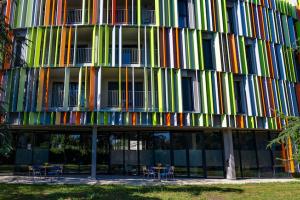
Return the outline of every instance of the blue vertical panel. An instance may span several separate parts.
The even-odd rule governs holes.
[[[270,34],[269,31],[268,21],[267,23],[268,17],[266,11],[265,7],[264,9],[263,7],[262,12],[263,16],[264,28],[266,39],[266,40],[270,40],[269,35]]]
[[[294,27],[293,19],[294,18],[290,17],[288,19],[288,24],[290,37],[291,45],[294,49],[295,48],[297,47],[296,40],[295,32]]]

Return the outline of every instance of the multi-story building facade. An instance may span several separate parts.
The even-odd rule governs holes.
[[[283,0],[134,0],[22,0],[16,1],[8,0],[5,6],[6,15],[16,34],[23,37],[25,42],[16,42],[14,51],[20,59],[3,63],[0,79],[5,91],[6,108],[8,113],[6,119],[12,129],[14,150],[9,157],[0,159],[0,172],[26,173],[28,165],[48,163],[64,164],[64,173],[119,174],[137,175],[141,173],[141,167],[159,164],[175,166],[176,176],[233,178],[238,177],[270,177],[285,176],[298,169],[291,156],[293,148],[292,141],[266,150],[267,143],[278,134],[286,122],[280,118],[278,112],[288,116],[299,116],[300,100],[300,57],[297,51],[300,35],[300,11],[294,2]],[[26,65],[22,64],[19,60],[26,60]],[[285,161],[275,159],[279,157]]]

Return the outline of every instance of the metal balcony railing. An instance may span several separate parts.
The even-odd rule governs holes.
[[[138,109],[147,108],[151,109],[157,107],[158,98],[157,97],[157,93],[156,91],[153,95],[154,101],[152,101],[152,95],[151,91],[146,92],[144,91],[138,91],[132,92],[134,91],[128,91],[128,106],[129,108],[133,108],[133,107]],[[103,107],[108,108],[118,108],[119,106],[119,91],[117,90],[108,90],[107,92],[106,90],[105,98],[107,98],[106,105],[103,105]],[[122,108],[126,108],[126,91],[121,91],[121,104]],[[147,95],[147,102],[145,102],[145,95]]]
[[[59,107],[63,107],[64,95],[64,91],[62,90],[58,90],[60,91],[55,91],[55,95],[52,98],[51,108],[52,107],[54,108]],[[78,90],[69,90],[68,102],[68,106],[71,107],[77,107],[78,105]],[[84,102],[83,95],[82,96],[81,100],[81,104],[82,106]],[[83,92],[81,93],[83,94]]]
[[[155,24],[155,10],[142,10],[142,24]]]
[[[130,65],[139,64],[139,49],[137,48],[122,48],[122,65]],[[144,49],[140,49],[141,62],[142,66],[145,62],[145,58]],[[118,64],[119,64],[119,48],[116,48],[115,51],[115,63]],[[112,49],[110,48],[109,60],[112,60]]]
[[[67,10],[67,24],[81,24],[82,22],[82,9],[71,9]]]

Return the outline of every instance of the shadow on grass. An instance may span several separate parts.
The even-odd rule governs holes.
[[[233,187],[221,186],[223,187],[213,186],[137,186],[115,185],[109,185],[105,186],[97,185],[89,186],[91,185],[30,185],[8,184],[0,184],[0,199],[7,199],[12,200],[16,199],[21,200],[28,200],[47,199],[51,200],[58,199],[87,199],[85,200],[94,199],[107,199],[111,200],[120,199],[149,200],[159,200],[161,194],[164,198],[168,197],[161,193],[167,193],[170,195],[169,199],[173,199],[182,193],[199,198],[205,192],[232,193],[241,193],[244,191]],[[156,196],[158,197],[150,197],[147,195]]]

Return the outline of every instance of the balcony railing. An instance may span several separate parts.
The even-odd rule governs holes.
[[[53,108],[59,107],[63,107],[64,95],[64,90],[60,90],[56,92],[55,91],[55,96],[52,97],[52,102],[51,104]],[[68,106],[71,107],[77,107],[78,105],[78,90],[69,90],[69,94],[68,99],[69,99]],[[83,91],[82,92],[81,105],[83,105],[84,104]]]
[[[143,10],[142,13],[142,24],[155,24],[155,10]]]
[[[122,65],[130,65],[139,64],[139,49],[137,48],[122,48]],[[118,64],[119,64],[119,48],[116,48],[115,51],[115,63]],[[142,64],[146,63],[144,62],[145,58],[144,49],[141,49],[140,52],[141,60],[141,64]],[[110,47],[110,60],[112,60],[112,50]]]
[[[146,107],[150,109],[158,107],[157,106],[158,99],[157,96],[157,92],[155,92],[153,97],[154,101],[152,101],[152,95],[151,91],[146,92],[144,91],[138,91],[132,92],[134,91],[128,91],[128,107],[131,108],[141,109]],[[107,100],[105,105],[102,106],[105,108],[118,108],[119,106],[119,91],[117,90],[108,90],[106,95],[105,96],[106,100]],[[126,108],[126,91],[121,91],[121,104],[122,108]],[[148,102],[145,102],[145,95],[147,95]]]
[[[82,22],[82,9],[71,9],[67,10],[67,24],[81,24]]]

